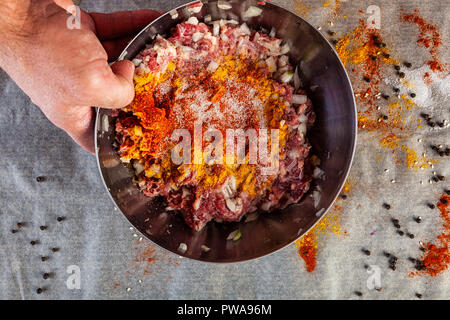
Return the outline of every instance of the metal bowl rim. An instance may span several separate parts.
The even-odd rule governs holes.
[[[96,160],[101,178],[109,196],[126,221],[138,232],[154,245],[167,252],[195,261],[199,261],[204,263],[219,264],[236,263],[245,262],[265,257],[277,252],[290,245],[301,238],[316,226],[327,214],[341,192],[349,175],[355,155],[357,140],[357,109],[354,94],[351,94],[354,117],[354,123],[352,135],[353,141],[351,148],[351,155],[346,167],[343,181],[340,185],[336,194],[320,218],[299,236],[291,242],[282,245],[264,254],[257,256],[238,260],[226,261],[216,261],[196,259],[189,256],[172,251],[163,247],[150,239],[143,233],[135,227],[120,208],[110,192],[103,175],[102,168],[99,157],[99,148],[97,143],[98,127],[100,114],[99,109],[101,108],[96,107],[96,115],[94,129],[94,133]],[[344,72],[349,90],[353,93],[353,87],[346,69],[334,48],[323,34],[316,29],[313,25],[291,10],[281,5],[270,2],[269,4],[280,8],[292,14],[312,28],[327,44],[337,59],[340,66]],[[184,4],[169,10],[148,24],[128,43],[115,62],[122,60],[127,53],[128,48],[151,26],[164,16],[169,15],[171,11],[184,8],[191,4],[198,3],[200,0],[196,0]]]

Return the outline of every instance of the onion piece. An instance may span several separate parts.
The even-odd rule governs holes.
[[[307,102],[307,97],[306,95],[294,94],[293,93],[291,102],[294,104],[299,104],[299,105],[303,104]]]
[[[136,67],[137,67],[141,64],[143,60],[141,59],[133,59],[132,61],[135,66]]]
[[[220,27],[219,22],[215,22],[214,24],[213,22],[213,34],[214,36],[218,36],[220,31]]]
[[[239,230],[241,229],[238,229],[234,231],[229,234],[226,240],[231,240],[236,241],[240,239],[242,235],[241,231]]]
[[[250,6],[244,13],[243,15],[245,18],[249,18],[258,16],[262,13],[262,9],[254,6]]]
[[[201,249],[203,252],[207,252],[211,250],[210,248],[205,245],[203,245],[202,244]]]
[[[268,67],[269,72],[275,72],[277,69],[275,61],[275,60],[272,56],[268,58],[265,61]]]
[[[212,19],[211,15],[209,14],[204,17],[204,22],[207,23],[211,21]]]
[[[187,245],[184,243],[180,243],[179,248],[178,246],[178,251],[182,253],[182,254],[186,252],[187,250]]]
[[[197,18],[195,17],[190,17],[186,22],[186,23],[194,25],[198,25],[199,22]]]
[[[319,191],[315,190],[314,192],[313,190],[312,196],[314,204],[314,207],[317,209],[321,199],[321,193]]]
[[[251,32],[249,28],[246,23],[243,23],[240,27],[241,31],[246,34],[249,35],[251,35]]]
[[[285,44],[281,46],[279,55],[283,55],[289,52],[290,51],[290,47],[288,43],[285,43]]]
[[[227,10],[232,8],[232,5],[229,3],[228,2],[219,0],[217,3],[217,7],[220,9]]]
[[[292,80],[293,76],[294,73],[291,71],[287,71],[285,72],[281,75],[280,80],[281,82],[286,83],[290,82]]]
[[[193,42],[196,42],[200,40],[204,37],[204,34],[200,32],[195,32],[192,37]]]
[[[297,65],[294,72],[294,86],[295,90],[299,89],[302,85],[301,80],[299,76],[299,69],[298,65]]]
[[[207,69],[207,71],[212,72],[216,71],[219,66],[219,64],[215,61],[211,61],[208,66]]]
[[[178,14],[177,10],[175,9],[173,10],[172,10],[168,13],[170,14],[172,19],[177,19],[179,15]]]
[[[275,37],[276,33],[276,30],[273,26],[269,34],[269,37],[273,37],[271,38]]]
[[[316,179],[323,179],[325,176],[325,172],[319,167],[315,167],[313,173],[313,177]]]

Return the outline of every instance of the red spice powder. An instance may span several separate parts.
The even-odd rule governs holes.
[[[449,209],[450,196],[443,194],[437,205],[441,213],[441,217],[443,221],[443,232],[439,235],[434,243],[427,243],[424,245],[425,251],[424,255],[421,259],[425,268],[423,271],[417,272],[414,274],[424,274],[432,276],[436,276],[448,269],[450,262],[450,252],[449,248],[450,238],[450,207]]]
[[[307,272],[313,272],[315,269],[317,261],[316,254],[317,256],[317,243],[315,239],[315,235],[310,233],[307,234],[303,236],[299,245],[298,243],[298,253],[303,260],[304,260]]]
[[[444,72],[447,68],[446,64],[441,63],[438,57],[438,50],[442,43],[442,39],[437,27],[435,25],[428,23],[419,15],[419,12],[416,8],[413,13],[409,14],[403,14],[401,19],[405,22],[415,23],[418,27],[420,32],[417,41],[418,44],[423,46],[428,49],[431,56],[431,60],[427,61],[427,63],[432,71],[437,72]]]

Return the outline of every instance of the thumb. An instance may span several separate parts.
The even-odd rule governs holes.
[[[134,97],[134,86],[133,79],[135,67],[131,61],[127,60],[123,60],[114,63],[110,68],[108,66],[109,72],[105,75],[102,76],[101,84],[92,88],[96,88],[96,100],[94,105],[103,108],[113,109],[125,107],[131,103]]]

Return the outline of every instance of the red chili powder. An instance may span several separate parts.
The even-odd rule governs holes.
[[[449,205],[450,199],[450,195],[443,194],[437,205],[441,213],[441,217],[443,221],[443,232],[439,235],[434,243],[428,243],[424,244],[425,251],[424,255],[421,259],[425,268],[424,270],[414,274],[426,274],[432,276],[436,276],[446,270],[447,270],[450,264],[450,252],[449,248],[450,238],[450,210]]]
[[[418,27],[420,32],[417,41],[418,44],[423,46],[428,49],[431,56],[431,60],[427,61],[427,63],[432,71],[437,72],[444,72],[446,68],[446,65],[441,63],[438,57],[438,50],[442,43],[442,39],[437,27],[435,25],[428,23],[419,15],[419,12],[416,8],[412,14],[403,14],[401,19],[405,22],[415,23]]]
[[[304,236],[297,245],[298,249],[298,253],[301,257],[304,260],[307,272],[313,272],[315,269],[317,261],[316,255],[317,253],[317,243],[315,235],[310,232]]]

